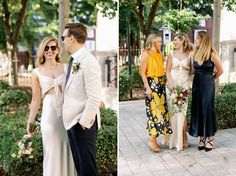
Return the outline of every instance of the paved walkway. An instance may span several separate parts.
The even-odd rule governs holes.
[[[147,144],[148,136],[145,129],[146,123],[144,100],[140,101],[120,102],[119,107],[119,168],[118,172],[119,176],[192,176],[236,176],[236,129],[219,130],[215,137],[215,149],[209,152],[201,151],[197,150],[198,139],[188,136],[190,147],[189,147],[183,151],[177,151],[174,149],[169,150],[167,146],[161,146],[161,153],[153,153],[149,148]]]

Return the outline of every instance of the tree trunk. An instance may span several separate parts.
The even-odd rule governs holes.
[[[178,2],[180,3],[179,6],[179,11],[182,11],[183,9],[183,1],[181,0]]]
[[[13,80],[13,85],[18,85],[18,61],[19,61],[17,57],[17,50],[16,46],[13,45],[12,52],[11,50],[12,65]]]
[[[17,62],[17,57],[16,53],[17,49],[17,44],[19,39],[19,35],[23,25],[25,18],[27,2],[29,0],[21,0],[20,5],[21,3],[21,8],[19,9],[19,13],[17,19],[16,24],[14,27],[11,23],[11,12],[9,11],[8,4],[9,3],[7,0],[3,0],[2,4],[3,10],[3,16],[1,20],[2,22],[3,20],[4,28],[6,33],[7,43],[8,56],[10,59],[12,68],[11,66],[10,70],[11,70],[9,74],[9,84],[12,85],[18,85],[18,78],[17,71],[18,73]]]
[[[213,35],[212,33],[213,39],[213,46],[217,51],[219,54],[220,42],[220,32],[221,16],[221,0],[214,0],[213,9]],[[216,92],[216,95],[220,94],[219,93],[219,89],[220,85],[219,82],[219,78],[215,80],[216,90],[215,88]]]
[[[61,57],[63,62],[67,62],[67,55],[63,45],[62,44],[61,38],[60,38],[62,35],[65,28],[65,25],[69,22],[69,18],[70,6],[69,0],[60,0],[59,3],[59,40],[61,51]]]
[[[143,4],[142,0],[137,0],[137,5],[136,3],[137,8],[135,9],[134,9],[136,14],[137,14],[139,20],[140,32],[140,45],[141,51],[144,47],[144,43],[146,39],[150,32],[155,16],[158,6],[160,0],[154,0],[151,7],[150,11],[148,15],[147,21],[145,24],[144,15],[144,2]]]

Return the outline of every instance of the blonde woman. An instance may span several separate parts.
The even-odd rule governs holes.
[[[50,37],[45,37],[42,41],[39,47],[38,53],[37,62],[38,67],[33,70],[32,75],[32,98],[30,108],[30,112],[27,125],[27,130],[30,135],[29,127],[30,129],[30,124],[34,122],[36,115],[41,104],[41,98],[43,101],[42,113],[41,120],[41,126],[43,149],[43,176],[51,176],[55,175],[60,176],[75,176],[76,172],[69,144],[68,139],[67,133],[63,125],[61,108],[62,102],[62,86],[65,75],[64,66],[60,61],[59,54],[60,50],[59,48],[57,39]]]
[[[215,96],[215,84],[214,79],[218,78],[223,72],[223,69],[221,64],[220,59],[217,53],[212,46],[212,38],[210,33],[204,31],[200,31],[197,35],[196,41],[195,43],[196,49],[193,56],[194,61],[193,64],[195,75],[194,75],[192,91],[192,99],[191,116],[190,129],[189,133],[191,136],[198,137],[199,135],[200,139],[198,149],[201,150],[209,151],[213,149],[213,144],[214,136],[216,132],[216,119],[214,98]],[[215,67],[215,73],[213,71]]]
[[[167,92],[169,93],[171,89],[177,86],[180,86],[186,89],[189,89],[189,82],[191,66],[191,60],[189,56],[189,55],[193,48],[187,36],[186,36],[178,34],[174,36],[173,42],[175,46],[175,51],[168,56],[166,67],[167,87]],[[169,140],[169,147],[171,148],[175,148],[178,150],[182,150],[183,148],[188,146],[187,135],[187,124],[186,115],[188,103],[185,103],[181,112],[177,112],[171,113],[171,116],[170,120],[172,129],[174,133],[170,135]],[[174,111],[171,109],[172,105],[172,101],[170,97],[168,95],[168,107],[170,107],[170,111]]]
[[[160,134],[165,136],[171,134],[172,132],[169,121],[170,117],[167,108],[166,97],[164,77],[164,71],[163,56],[161,50],[162,41],[161,37],[153,34],[149,35],[145,44],[145,48],[142,54],[141,59],[140,70],[142,78],[144,84],[145,94],[146,111],[147,117],[147,130],[150,136],[148,143],[152,151],[156,152],[160,152],[160,147],[157,143],[157,138]]]

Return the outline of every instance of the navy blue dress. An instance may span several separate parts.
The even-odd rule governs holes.
[[[192,99],[191,114],[190,129],[189,133],[190,135],[195,137],[202,136],[207,137],[214,136],[217,130],[216,129],[216,124],[215,105],[214,101],[215,97],[215,84],[213,74],[214,67],[214,63],[210,59],[206,61],[201,65],[197,65],[199,64],[195,61],[193,62],[193,66],[195,70],[195,73],[193,81],[192,92]]]

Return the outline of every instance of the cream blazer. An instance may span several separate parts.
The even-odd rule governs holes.
[[[78,58],[75,58],[71,69],[71,74],[67,82],[66,86],[63,87],[63,103],[62,107],[63,115],[63,120],[66,130],[68,130],[72,127],[77,123],[79,123],[84,127],[89,129],[93,124],[96,114],[97,116],[98,128],[100,128],[101,124],[99,106],[101,99],[102,84],[101,83],[101,70],[100,65],[97,59],[86,49],[84,49]],[[78,65],[79,62],[79,66],[80,64],[78,71],[73,73],[73,66]],[[64,83],[65,86],[65,80]]]

